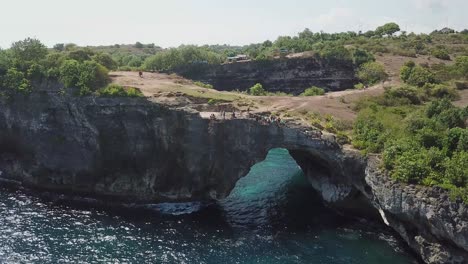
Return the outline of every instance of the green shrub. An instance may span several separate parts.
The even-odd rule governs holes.
[[[435,83],[435,78],[434,74],[425,68],[421,67],[423,66],[416,65],[409,63],[408,65],[404,65],[401,69],[400,72],[400,76],[403,81],[408,84],[417,86],[421,87],[425,85],[427,83]]]
[[[2,86],[9,90],[11,92],[30,92],[31,90],[31,86],[30,82],[26,78],[25,74],[24,73],[13,68],[9,68],[11,69],[8,69],[4,77],[3,78]]]
[[[320,87],[312,86],[314,87],[307,88],[304,92],[299,95],[302,96],[318,96],[323,95],[325,94],[325,90],[322,88],[318,88]]]
[[[362,65],[361,66],[358,71],[357,76],[364,84],[371,85],[378,83],[378,82],[386,80],[388,76],[383,65],[379,63],[375,62],[369,62]]]
[[[124,88],[123,86],[116,84],[110,84],[110,85],[97,91],[98,96],[120,97],[141,97],[144,95],[137,89],[132,87],[128,88]]]
[[[370,62],[374,62],[375,60],[374,56],[370,53],[365,50],[357,48],[353,53],[353,59],[354,63],[356,66],[360,66],[365,63]]]
[[[204,82],[195,81],[194,83],[195,85],[200,87],[209,89],[213,89],[213,86],[210,84],[202,83]]]
[[[446,179],[448,180],[450,184],[460,187],[468,187],[468,152],[463,151],[454,153],[451,159],[447,159],[445,166],[446,167],[445,174]]]
[[[354,130],[353,145],[359,149],[364,150],[371,153],[380,152],[383,148],[383,144],[384,128],[383,124],[379,121],[375,115],[359,115],[356,121],[354,126]]]
[[[144,96],[140,90],[136,88],[132,87],[128,88],[127,87],[126,93],[127,91],[127,97],[142,97]]]
[[[79,76],[77,86],[81,88],[82,87],[87,87],[93,90],[103,87],[109,82],[108,71],[105,67],[93,61],[86,61],[80,64],[79,71]]]
[[[441,84],[432,84],[426,83],[423,88],[429,96],[437,98],[449,98],[450,100],[454,100],[459,98],[459,95],[456,89],[447,85]]]
[[[395,180],[407,183],[420,184],[424,178],[429,175],[430,171],[429,167],[426,161],[425,151],[421,149],[422,150],[411,150],[403,153],[397,158],[395,162],[394,169],[392,170],[391,175]]]
[[[423,102],[423,98],[422,91],[420,90],[416,87],[408,85],[404,85],[399,87],[391,88],[385,91],[385,95],[388,99],[393,98],[406,99],[412,104],[420,104]],[[401,101],[398,103],[401,104]],[[395,104],[393,105],[397,105],[399,104]]]
[[[350,51],[343,46],[344,45],[334,44],[328,44],[330,45],[326,45],[320,50],[319,54],[320,58],[332,63],[339,62],[347,61],[352,62],[352,57]]]
[[[261,96],[266,95],[266,91],[264,90],[262,85],[259,83],[256,84],[249,89],[249,93],[252,95],[257,96]]]
[[[98,53],[92,57],[92,59],[101,65],[105,67],[109,70],[116,70],[118,66],[117,62],[108,54],[106,53]]]
[[[359,83],[355,85],[354,84],[354,88],[360,90],[365,88],[364,84],[363,83]]]
[[[440,46],[431,50],[431,55],[437,58],[444,60],[450,60],[450,56],[446,48],[442,46]]]
[[[456,73],[456,77],[466,79],[464,80],[468,79],[468,55],[466,56],[460,56],[455,59],[455,62],[452,68],[452,70]]]

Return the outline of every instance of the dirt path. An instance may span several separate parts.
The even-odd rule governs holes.
[[[112,81],[121,85],[139,88],[145,96],[154,101],[181,106],[191,104],[200,99],[200,103],[206,104],[210,99],[218,102],[226,102],[233,105],[237,109],[246,111],[249,107],[253,113],[263,113],[267,112],[278,113],[283,116],[302,116],[308,113],[317,113],[321,115],[330,115],[342,120],[353,120],[356,116],[356,112],[352,108],[353,104],[362,98],[380,95],[384,92],[384,86],[393,86],[400,85],[399,70],[406,61],[413,60],[417,63],[451,63],[449,62],[423,56],[412,58],[397,56],[384,55],[376,57],[377,61],[384,64],[390,77],[390,81],[361,90],[355,89],[328,93],[322,96],[305,97],[291,96],[250,96],[244,93],[222,92],[197,86],[191,81],[175,75],[144,72],[142,78],[138,77],[138,72],[111,72]],[[454,102],[459,106],[468,106],[468,91],[461,91],[461,100]],[[218,111],[215,106],[198,111],[205,112]]]

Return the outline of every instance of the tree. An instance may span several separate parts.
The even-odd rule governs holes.
[[[19,70],[26,71],[33,62],[38,62],[46,57],[48,53],[47,47],[38,40],[36,39],[28,38],[22,41],[14,42],[11,47],[10,51],[15,64],[21,69]]]
[[[266,92],[263,87],[262,84],[258,83],[256,84],[249,89],[249,92],[251,95],[258,96],[266,95]]]
[[[65,44],[63,43],[58,43],[54,45],[53,48],[55,50],[60,52],[65,50]]]
[[[11,59],[9,55],[6,51],[0,49],[0,77],[5,74],[6,74],[6,72],[10,66],[11,62]]]
[[[140,49],[144,48],[144,45],[142,43],[138,42],[136,42],[134,46],[136,46],[134,47]]]
[[[78,61],[74,60],[66,60],[62,65],[60,68],[60,79],[63,84],[68,88],[77,87],[78,82],[79,80],[79,76],[80,66]]]
[[[351,62],[352,58],[351,54],[348,49],[346,49],[343,45],[339,45],[332,44],[328,45],[325,45],[321,50],[319,54],[321,58],[326,60],[330,62],[340,62],[347,61]]]
[[[77,85],[81,88],[95,90],[103,87],[107,84],[109,80],[108,75],[108,70],[103,66],[94,61],[86,61],[80,65],[79,70],[79,79]]]
[[[414,67],[411,72],[408,79],[405,81],[409,84],[421,87],[425,85],[427,83],[435,83],[435,77],[433,73],[432,73],[428,70],[418,65],[419,66]]]
[[[354,63],[356,66],[360,66],[365,63],[375,61],[375,59],[373,55],[365,50],[359,48],[355,50],[353,54],[353,59]]]
[[[30,91],[31,87],[30,83],[26,78],[25,74],[24,73],[13,68],[9,68],[11,69],[8,69],[6,74],[3,79],[3,84],[2,86],[11,91],[25,92]]]
[[[378,27],[375,31],[376,35],[380,35],[381,36],[386,35],[391,36],[395,33],[399,31],[400,31],[400,29],[399,25],[393,22],[385,24],[382,26]]]
[[[116,61],[114,61],[110,55],[106,53],[98,53],[92,57],[93,60],[110,70],[114,70],[117,69],[118,66]]]
[[[417,86],[422,87],[426,84],[429,83],[435,83],[435,78],[434,74],[425,68],[419,65],[414,65],[416,64],[412,61],[408,61],[400,70],[400,76],[402,80],[406,83]]]
[[[83,62],[87,60],[91,60],[92,56],[94,56],[94,53],[91,49],[87,48],[82,48],[78,49],[75,49],[68,54],[69,59],[76,60],[80,62]]]
[[[357,76],[364,84],[371,85],[378,83],[379,81],[383,81],[387,79],[389,77],[388,76],[383,65],[379,63],[375,62],[368,62],[360,66],[358,71]]]

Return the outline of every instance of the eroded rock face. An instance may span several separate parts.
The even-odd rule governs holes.
[[[0,166],[4,172],[3,176],[34,186],[53,189],[68,190],[140,200],[148,200],[156,202],[219,198],[225,197],[235,185],[237,180],[247,174],[251,166],[264,159],[269,150],[276,147],[305,151],[325,162],[334,174],[340,174],[345,170],[341,166],[345,157],[336,143],[311,138],[302,129],[281,127],[274,124],[262,125],[253,120],[241,119],[216,122],[201,118],[197,112],[189,109],[173,109],[151,102],[146,99],[78,97],[61,96],[51,92],[37,92],[27,96],[16,96],[14,103],[4,102],[0,103],[0,153],[2,157]]]
[[[355,75],[355,70],[352,62],[328,63],[311,58],[296,58],[279,60],[242,62],[222,65],[197,64],[185,66],[174,71],[187,78],[212,84],[217,90],[246,90],[257,83],[261,83],[267,91],[276,92],[284,92],[298,95],[311,86],[323,87],[329,91],[337,91],[352,88],[357,82]]]
[[[450,201],[447,191],[437,188],[430,188],[400,184],[393,181],[378,169],[378,158],[370,157],[365,174],[366,185],[370,187],[366,195],[378,209],[382,211],[388,225],[394,228],[409,245],[414,250],[418,253],[426,263],[468,263],[468,207],[461,201]]]
[[[372,207],[376,214],[380,213],[384,221],[395,230],[426,263],[468,263],[468,214],[466,206],[460,202],[451,201],[443,190],[401,185],[393,182],[377,169],[379,164],[375,158],[366,160],[356,151],[341,147],[330,139],[312,138],[305,127],[295,126],[280,127],[274,124],[262,125],[253,120],[241,119],[214,122],[200,117],[199,113],[189,108],[177,109],[154,103],[145,98],[134,99],[128,98],[71,97],[51,91],[42,91],[26,96],[18,96],[9,101],[0,101],[0,177],[39,188],[102,195],[133,201],[165,202],[223,198],[229,194],[238,179],[247,174],[251,166],[263,160],[270,149],[279,147],[286,148],[301,167],[311,183],[326,202],[340,210],[356,204]]]

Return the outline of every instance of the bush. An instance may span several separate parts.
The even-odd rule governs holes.
[[[98,90],[97,94],[100,96],[121,97],[142,97],[143,95],[139,89],[131,87],[129,88],[125,88],[122,86],[115,84],[111,84],[106,87],[102,89]]]
[[[94,56],[91,58],[95,61],[110,70],[116,70],[118,66],[117,62],[113,60],[113,59],[109,54],[105,53],[99,53]]]
[[[408,84],[417,86],[421,87],[425,85],[427,83],[435,83],[435,77],[433,73],[419,65],[408,64],[403,66],[400,71],[400,76],[403,81]]]
[[[393,171],[391,172],[391,176],[396,180],[401,182],[417,184],[421,183],[424,178],[429,175],[430,172],[429,167],[426,161],[426,153],[422,150],[409,150],[411,151],[404,152],[396,159]]]
[[[108,71],[105,67],[93,61],[86,61],[80,65],[79,70],[80,70],[79,74],[78,87],[87,87],[93,90],[103,87],[109,82]]]
[[[38,40],[37,39],[27,38],[27,39],[13,43],[10,50],[14,63],[18,68],[18,69],[22,71],[26,71],[30,66],[34,62],[38,63],[45,58],[48,52],[47,47]]]
[[[354,88],[360,90],[365,88],[364,84],[360,83],[359,83],[355,85],[354,84]]]
[[[329,44],[324,46],[319,53],[320,58],[321,58],[329,62],[340,62],[347,61],[352,62],[352,57],[350,52],[342,45]]]
[[[143,66],[145,70],[156,71],[172,70],[178,67],[190,65],[207,64],[220,64],[225,60],[225,56],[218,54],[214,52],[201,47],[193,46],[183,46],[176,49],[172,49],[162,52],[160,52],[146,59]]]
[[[427,83],[423,87],[427,94],[432,97],[439,98],[449,98],[450,100],[454,100],[460,97],[456,89],[452,87],[446,86],[448,85],[438,84],[431,84]]]
[[[62,65],[60,68],[60,79],[65,86],[65,87],[69,88],[73,87],[77,87],[78,81],[79,81],[79,77],[80,65],[78,61],[74,60],[66,60]]]
[[[383,148],[383,142],[382,138],[384,130],[383,124],[377,119],[375,115],[360,115],[356,121],[354,127],[353,134],[354,132],[353,145],[359,149],[364,150],[371,153],[380,152]]]
[[[431,51],[431,55],[437,58],[444,60],[450,60],[450,56],[446,48],[444,47],[437,47]]]
[[[87,61],[80,63],[75,60],[66,60],[60,69],[60,80],[64,83],[65,87],[71,88],[73,87],[83,89],[83,92],[92,91],[105,86],[109,80],[108,74],[108,70],[103,66],[93,61]]]
[[[468,187],[468,152],[463,151],[454,153],[451,159],[447,159],[445,166],[446,168],[445,175],[447,180],[452,184],[456,186],[463,187]]]
[[[468,79],[468,56],[460,56],[455,59],[455,62],[453,66],[453,71],[455,71],[457,75],[458,78]]]
[[[360,66],[365,63],[370,62],[374,62],[375,60],[374,56],[370,53],[365,50],[361,49],[356,49],[353,54],[353,59],[354,63],[356,66]]]
[[[2,81],[3,86],[11,92],[30,92],[31,90],[31,86],[29,81],[24,77],[26,77],[24,73],[13,68],[9,69],[8,69],[6,74],[3,78],[3,83]]]
[[[325,94],[325,90],[323,88],[319,88],[319,87],[314,86],[310,88],[307,88],[304,92],[299,95],[302,96],[318,96],[323,95]]]
[[[360,67],[358,71],[357,76],[362,82],[363,83],[367,85],[372,85],[378,83],[379,81],[383,81],[387,79],[388,76],[385,70],[384,66],[379,63],[375,62],[369,62],[364,64]]]
[[[202,82],[196,81],[193,83],[197,86],[209,89],[213,89],[213,86],[210,84],[206,84]]]
[[[385,95],[387,99],[394,98],[402,98],[406,99],[412,104],[420,104],[424,101],[423,100],[422,92],[416,87],[408,85],[404,85],[399,87],[389,89],[385,91]]]
[[[256,84],[249,89],[249,93],[252,95],[257,96],[261,96],[266,95],[266,91],[264,90],[262,85],[259,83]]]

